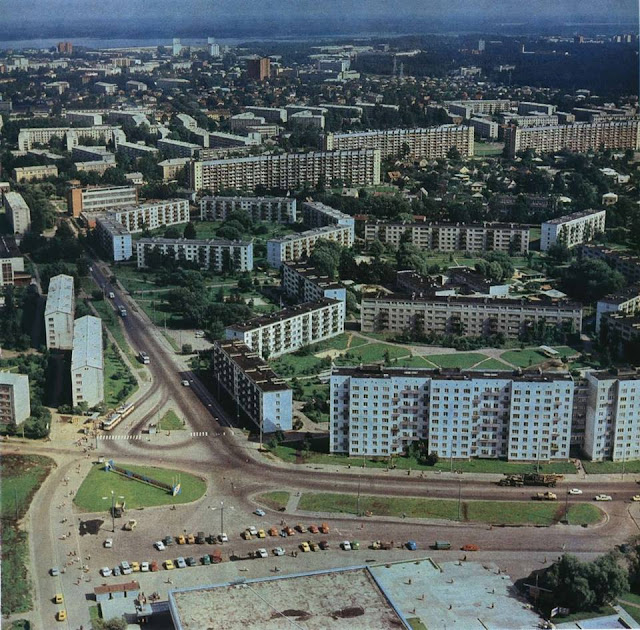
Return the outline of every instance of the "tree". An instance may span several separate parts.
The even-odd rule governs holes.
[[[193,222],[188,222],[184,229],[183,235],[185,239],[193,240],[197,238],[197,232],[195,226]]]
[[[124,618],[120,617],[121,618],[113,618],[108,620],[98,619],[92,621],[93,630],[126,630],[128,625]]]
[[[625,284],[625,278],[621,273],[613,269],[602,260],[582,259],[573,263],[562,272],[561,280],[562,290],[574,298],[586,302],[595,302],[605,295],[620,290]]]
[[[192,345],[187,343],[183,343],[185,344],[182,344],[182,354],[191,354],[193,351]]]

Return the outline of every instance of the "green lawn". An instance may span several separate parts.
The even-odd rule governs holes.
[[[472,368],[475,370],[511,370],[512,366],[508,365],[500,360],[489,358]]]
[[[634,603],[640,606],[640,595],[632,592],[627,592],[625,593],[619,597],[619,599]]]
[[[614,474],[618,473],[621,475],[623,471],[623,462],[617,462],[608,461],[598,462],[594,462],[587,460],[582,460],[582,464],[587,474]],[[624,463],[624,473],[640,473],[640,461],[630,461]]]
[[[505,352],[501,355],[501,359],[510,363],[518,367],[526,367],[539,364],[550,359],[540,351],[536,349],[526,349],[522,350],[513,350]],[[565,357],[580,354],[575,350],[566,346],[553,347],[559,354],[555,358],[559,359]]]
[[[9,630],[31,630],[31,626],[29,621],[25,619],[18,620],[14,620],[11,624]]]
[[[501,155],[503,151],[504,147],[504,143],[486,143],[474,142],[474,155],[478,157],[490,156],[494,156]]]
[[[286,507],[290,496],[289,492],[283,491],[275,491],[266,493],[256,496],[257,501],[270,508],[276,510]]]
[[[184,430],[185,426],[182,420],[178,416],[173,409],[169,409],[162,417],[158,424],[158,430],[163,430],[167,431],[172,430]]]
[[[311,354],[300,356],[294,353],[285,355],[271,361],[270,364],[273,370],[280,376],[284,378],[289,377],[315,375],[324,370],[330,368],[330,361],[321,359]]]
[[[640,625],[640,608],[625,603],[619,602],[619,605]]]
[[[434,499],[361,495],[358,503],[357,495],[332,493],[304,493],[298,505],[300,510],[319,512],[357,513],[359,504],[360,513],[370,512],[375,515],[380,516],[419,518],[430,518],[467,521],[509,525],[530,524],[548,526],[558,522],[564,515],[564,509],[556,503],[481,501],[462,500],[458,511],[458,501],[454,499]],[[591,509],[580,516],[572,514],[573,508],[581,506],[571,506],[568,517],[578,522],[591,524],[601,520],[601,511],[594,506],[586,505]]]
[[[325,341],[319,343],[314,349],[314,353],[320,352],[328,349],[345,350],[348,348],[355,348],[368,343],[366,340],[348,333],[343,333]]]
[[[568,511],[568,520],[570,525],[575,525],[592,524],[599,521],[602,515],[601,510],[594,505],[587,503],[579,503],[571,506]]]
[[[407,621],[411,627],[412,630],[428,630],[427,626],[422,622],[420,618],[416,617],[410,617],[412,618],[407,618]]]
[[[17,515],[18,519],[22,518],[28,509],[34,494],[47,477],[50,471],[55,465],[53,461],[47,457],[36,455],[15,455],[11,454],[0,457],[0,477],[3,481],[0,485],[0,512],[2,520],[16,519],[16,498],[17,500]]]
[[[115,407],[122,403],[138,389],[138,385],[136,380],[131,372],[120,356],[116,348],[109,342],[104,354],[104,388],[105,404],[109,407]]]
[[[388,357],[391,361],[391,365],[394,365],[393,360],[400,357],[408,357],[412,353],[408,347],[395,346],[381,343],[371,343],[354,349],[350,349],[348,353],[336,359],[336,364],[347,365],[357,363],[373,363],[386,361]]]
[[[96,464],[84,480],[74,498],[74,504],[81,510],[89,512],[108,511],[107,501],[103,500],[102,496],[110,496],[112,490],[118,495],[124,496],[129,509],[193,502],[203,496],[207,487],[206,482],[200,477],[181,471],[144,466],[122,465],[131,471],[149,476],[159,481],[171,484],[179,479],[182,489],[181,493],[173,497],[166,491],[132,479],[127,478],[117,473],[104,471],[104,464]]]
[[[486,359],[485,355],[477,353],[457,353],[455,354],[433,355],[427,355],[428,360],[440,367],[445,368],[454,368],[467,369]]]
[[[408,357],[398,359],[394,361],[393,365],[399,367],[422,368],[427,368],[434,369],[436,366],[432,363],[422,356],[417,355],[413,355]]]
[[[606,616],[615,615],[616,611],[611,605],[606,605],[601,608],[594,611],[581,611],[565,616],[560,616],[554,617],[554,622],[557,624],[574,623],[583,620]]]

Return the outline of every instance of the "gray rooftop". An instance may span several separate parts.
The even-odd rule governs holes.
[[[102,319],[92,316],[85,316],[75,320],[74,325],[72,360],[71,369],[74,370],[86,367],[90,367],[103,369]]]
[[[45,312],[45,317],[50,314],[60,312],[70,314],[74,313],[74,280],[72,276],[61,274],[51,278],[48,291]]]

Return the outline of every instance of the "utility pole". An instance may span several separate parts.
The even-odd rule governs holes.
[[[458,479],[459,484],[458,501],[458,513],[457,520],[460,521],[461,519],[461,478]]]
[[[224,533],[224,503],[225,502],[221,501],[221,534]]]
[[[565,497],[565,514],[564,519],[567,524],[568,524],[568,498],[569,494],[567,490]]]

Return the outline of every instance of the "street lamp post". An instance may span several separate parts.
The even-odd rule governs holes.
[[[111,490],[111,505],[112,527],[112,532],[115,532],[115,494],[113,490]],[[124,499],[124,496],[119,495],[118,498],[120,499]],[[106,496],[101,499],[106,500],[110,497]]]

